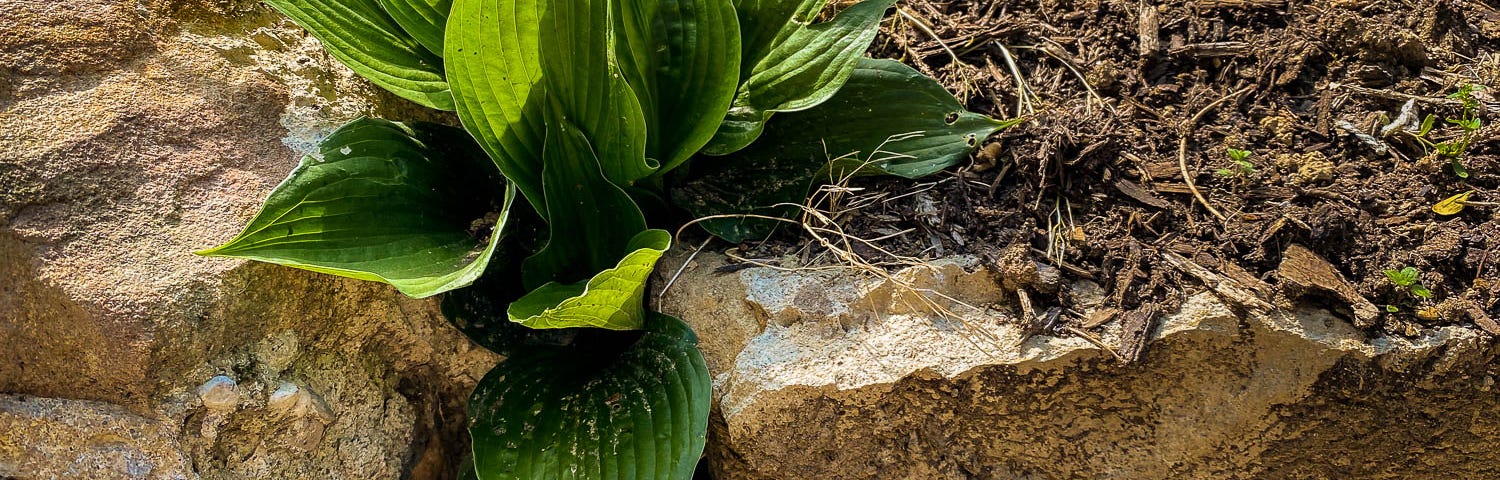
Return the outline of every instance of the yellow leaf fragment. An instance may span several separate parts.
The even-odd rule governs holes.
[[[1432,210],[1439,215],[1454,215],[1462,211],[1474,190],[1471,190],[1448,198],[1432,206]]]

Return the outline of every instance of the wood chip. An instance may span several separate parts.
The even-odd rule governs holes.
[[[1103,308],[1090,313],[1085,321],[1080,327],[1085,330],[1099,327],[1112,320],[1119,315],[1120,311],[1114,308]]]
[[[1355,325],[1361,328],[1367,328],[1375,325],[1380,315],[1379,310],[1372,302],[1360,295],[1352,284],[1327,260],[1303,246],[1293,243],[1283,254],[1283,259],[1277,270],[1277,276],[1291,286],[1302,292],[1319,291],[1330,293],[1347,303],[1354,311]],[[1289,296],[1294,296],[1299,292],[1288,292]]]
[[[1180,178],[1181,174],[1178,166],[1175,161],[1165,162],[1143,162],[1137,162],[1141,171],[1151,179],[1163,179]]]
[[[1167,193],[1191,194],[1193,190],[1183,183],[1160,183],[1160,182],[1153,185],[1158,192]]]
[[[1200,8],[1210,9],[1217,8],[1268,8],[1281,7],[1287,5],[1287,0],[1199,0],[1194,4]]]
[[[1468,308],[1468,312],[1472,320],[1483,330],[1492,335],[1500,336],[1500,323],[1498,323],[1476,305],[1472,305]]]
[[[1253,313],[1263,315],[1271,311],[1273,307],[1263,296],[1241,284],[1232,278],[1220,275],[1182,256],[1172,252],[1162,252],[1161,257],[1165,263],[1198,279],[1217,296],[1226,302]]]
[[[1138,5],[1138,52],[1141,57],[1153,57],[1162,49],[1159,35],[1159,16],[1155,5],[1147,0],[1139,0]]]
[[[1204,58],[1236,56],[1246,53],[1251,45],[1245,42],[1230,41],[1228,42],[1214,42],[1190,44],[1171,49],[1169,54]]]
[[[1134,363],[1139,361],[1143,354],[1153,328],[1157,314],[1157,307],[1153,304],[1147,304],[1138,309],[1127,313],[1123,316],[1120,343],[1118,350],[1119,357],[1126,363]]]
[[[1155,195],[1134,182],[1122,178],[1116,180],[1113,184],[1119,191],[1136,200],[1150,206],[1162,209],[1170,209],[1171,203]]]

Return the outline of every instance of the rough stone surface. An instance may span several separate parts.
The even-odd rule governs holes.
[[[900,272],[897,283],[862,277],[852,272],[788,272],[757,268],[716,274],[724,258],[700,253],[659,299],[662,310],[684,317],[700,334],[716,390],[708,456],[719,479],[865,478],[1489,478],[1500,468],[1500,454],[1492,448],[1500,428],[1500,403],[1492,392],[1500,347],[1470,328],[1443,327],[1418,338],[1368,337],[1331,312],[1312,308],[1261,315],[1241,315],[1207,291],[1190,295],[1180,310],[1160,318],[1142,362],[1123,366],[1108,351],[1080,337],[1039,335],[1022,342],[1011,301],[996,275],[962,258]],[[1106,326],[1099,342],[1112,348],[1120,343],[1118,320]],[[675,273],[685,254],[666,259],[659,272]],[[946,293],[947,299],[928,294],[928,304],[905,286]],[[1091,289],[1085,284],[1074,287],[1085,297]],[[952,315],[933,315],[933,305]]]
[[[367,85],[324,53],[317,42],[261,2],[242,0],[0,0],[0,393],[19,394],[0,402],[0,477],[57,478],[56,472],[77,472],[85,478],[450,478],[467,450],[462,407],[473,384],[498,360],[445,324],[432,301],[410,300],[386,286],[265,265],[192,256],[190,252],[229,240],[318,138],[361,114],[421,120],[421,110]],[[220,374],[236,386],[210,388],[206,409],[198,388]],[[272,408],[272,393],[290,384],[294,395]]]
[[[159,419],[140,416],[120,406],[101,402],[0,395],[0,478],[136,478],[156,480],[184,480],[193,477],[189,460],[184,454],[174,426]]]

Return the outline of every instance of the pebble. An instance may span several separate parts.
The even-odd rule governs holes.
[[[197,389],[197,393],[205,408],[214,411],[232,411],[237,407],[240,401],[240,394],[237,387],[237,383],[232,379],[223,375],[218,375],[208,380]]]

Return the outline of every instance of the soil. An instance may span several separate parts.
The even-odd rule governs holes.
[[[877,262],[899,254],[925,258],[956,254],[975,254],[1024,279],[1051,265],[1065,283],[1088,279],[1103,287],[1109,307],[1105,318],[1082,318],[1068,289],[1042,285],[1014,284],[1037,312],[1057,312],[1074,327],[1092,328],[1113,320],[1149,326],[1153,311],[1171,311],[1199,281],[1163,258],[1172,252],[1246,286],[1272,304],[1315,303],[1347,313],[1357,326],[1408,336],[1438,325],[1467,324],[1500,335],[1500,203],[1500,60],[1500,8],[1478,1],[1229,0],[1119,1],[1079,0],[901,1],[870,55],[899,59],[937,78],[973,110],[999,118],[1029,118],[991,139],[969,163],[923,181],[859,179],[850,184],[869,204],[839,217],[848,233],[877,241],[859,251]],[[1430,143],[1463,139],[1465,130],[1443,119],[1464,117],[1464,102],[1448,96],[1474,84],[1469,111],[1482,122],[1460,159],[1469,176],[1456,175],[1452,162],[1415,138],[1423,117],[1434,114]],[[746,257],[819,256],[804,240],[739,247]],[[1414,267],[1431,298],[1391,281],[1385,271]],[[1444,199],[1472,191],[1460,213],[1444,215],[1432,209]],[[1228,157],[1228,149],[1250,150],[1249,167],[1239,167]]]

